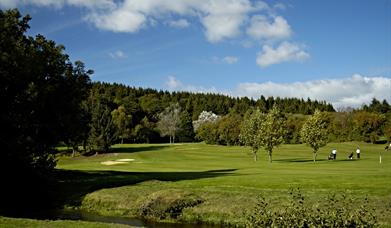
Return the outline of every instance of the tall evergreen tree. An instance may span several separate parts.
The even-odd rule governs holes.
[[[97,97],[99,98],[94,98],[90,101],[91,109],[90,108],[91,116],[91,129],[90,133],[89,142],[93,150],[97,152],[101,151],[108,152],[110,148],[114,143],[118,135],[118,131],[116,126],[114,123],[111,112],[112,112],[107,100],[104,98]]]

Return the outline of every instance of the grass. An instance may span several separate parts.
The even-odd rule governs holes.
[[[332,193],[346,194],[359,201],[368,196],[371,206],[375,208],[380,224],[391,226],[391,152],[384,152],[384,146],[361,143],[351,142],[347,143],[331,143],[319,151],[317,163],[312,162],[311,149],[303,145],[282,145],[273,151],[273,164],[268,163],[266,152],[260,151],[259,162],[254,162],[248,148],[244,147],[230,147],[200,144],[118,145],[114,146],[112,153],[88,157],[60,157],[58,164],[58,177],[62,182],[61,190],[63,195],[58,197],[67,199],[66,204],[71,207],[78,207],[103,215],[133,217],[139,216],[140,209],[151,197],[162,192],[177,192],[202,199],[202,203],[183,209],[177,220],[167,219],[165,221],[199,222],[221,224],[244,224],[245,215],[253,208],[257,196],[261,193],[269,199],[275,207],[285,207],[288,200],[288,192],[290,188],[300,188],[305,197],[307,203],[312,204],[323,200]],[[127,163],[108,166],[100,163],[105,161],[118,159],[135,159]],[[348,160],[347,158],[351,151],[355,151],[358,144],[361,149],[361,160]],[[337,161],[328,161],[327,157],[332,148],[338,149]],[[383,153],[383,162],[379,164],[379,152]]]
[[[46,220],[40,220],[20,218],[16,218],[0,217],[0,227],[15,228],[25,227],[34,228],[48,227],[53,228],[63,228],[67,227],[71,228],[76,228],[80,227],[87,228],[124,228],[131,227],[126,225],[114,224],[103,223],[93,222],[75,221],[59,220],[54,221]]]

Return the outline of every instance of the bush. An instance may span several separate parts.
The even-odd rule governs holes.
[[[374,227],[378,224],[374,215],[374,209],[369,208],[368,199],[365,199],[359,204],[351,198],[343,194],[341,195],[332,195],[328,197],[323,201],[312,206],[305,205],[305,199],[299,189],[289,191],[291,199],[288,205],[281,210],[272,207],[269,201],[266,200],[262,195],[258,198],[257,203],[251,214],[247,215],[247,220],[246,227]]]

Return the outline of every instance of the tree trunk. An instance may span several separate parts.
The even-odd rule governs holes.
[[[173,143],[175,143],[175,133],[173,136]]]
[[[121,137],[121,144],[123,144],[123,137]]]
[[[272,163],[272,151],[269,151],[268,156],[269,154],[269,163]]]
[[[254,158],[255,163],[258,159],[257,155],[257,151],[255,150],[253,150]]]
[[[73,149],[72,147],[72,157],[75,157],[76,152],[74,147]]]
[[[314,151],[313,154],[313,162],[315,163],[316,162],[317,152],[318,151]]]

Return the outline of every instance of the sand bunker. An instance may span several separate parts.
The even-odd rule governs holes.
[[[136,160],[134,159],[118,159],[114,161],[123,162],[128,162]]]
[[[136,160],[134,159],[118,159],[114,161],[112,160],[110,160],[106,161],[100,163],[103,165],[111,165],[124,164],[128,164],[130,162]]]

